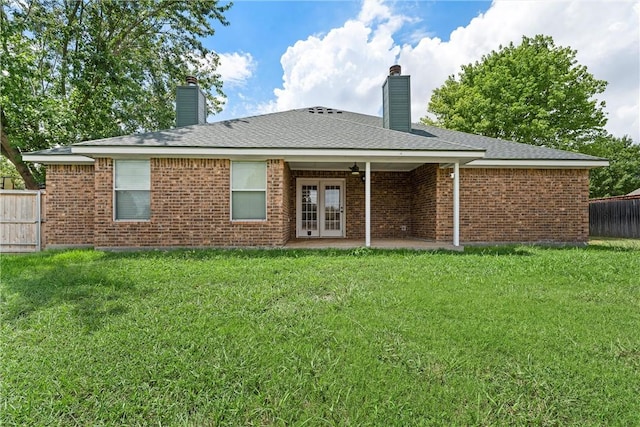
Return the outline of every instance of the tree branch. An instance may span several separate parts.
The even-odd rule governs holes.
[[[4,113],[1,109],[0,112],[0,142],[1,154],[5,156],[16,168],[16,169],[25,182],[25,187],[28,189],[37,190],[39,186],[34,177],[31,171],[26,164],[22,161],[22,157],[19,151],[11,145],[5,132],[5,125],[6,121]]]

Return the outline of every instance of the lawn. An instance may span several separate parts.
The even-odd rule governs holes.
[[[589,247],[556,249],[531,247],[473,248],[461,253],[357,250],[343,251],[225,250],[118,253],[84,250],[1,257],[0,425],[308,425],[640,425],[640,245],[602,241]]]

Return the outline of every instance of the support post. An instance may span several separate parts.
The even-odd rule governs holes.
[[[460,245],[459,240],[459,175],[460,173],[459,162],[454,163],[454,171],[453,194],[453,244],[456,248]]]
[[[42,207],[41,201],[42,197],[42,191],[38,189],[36,196],[36,208],[35,206],[36,214],[36,251],[39,252],[41,251],[41,244],[42,222],[42,215],[41,211]]]
[[[370,162],[366,162],[365,173],[365,246],[370,248],[371,244],[371,178],[371,171]]]

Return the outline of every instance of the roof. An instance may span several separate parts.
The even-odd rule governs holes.
[[[251,148],[323,149],[369,149],[392,150],[438,150],[475,151],[479,148],[472,147],[446,141],[434,135],[393,131],[371,122],[348,120],[355,113],[347,114],[335,109],[300,109],[198,125],[187,126],[163,131],[109,138],[78,143],[74,146],[140,146],[159,147],[163,146],[180,147]],[[321,111],[332,111],[331,115]]]
[[[25,160],[44,162],[43,157],[80,156],[88,160],[93,156],[108,153],[135,153],[139,155],[144,152],[163,153],[192,153],[219,152],[235,152],[252,150],[256,152],[304,153],[311,156],[331,152],[334,156],[357,152],[360,156],[376,151],[381,157],[386,152],[395,152],[394,156],[438,156],[439,161],[460,156],[480,166],[497,162],[532,161],[557,161],[582,162],[589,167],[606,165],[606,161],[593,156],[518,143],[414,123],[410,133],[397,131],[383,128],[381,117],[322,107],[311,107],[204,124],[188,126],[161,131],[108,138],[83,142],[64,147],[25,154]]]

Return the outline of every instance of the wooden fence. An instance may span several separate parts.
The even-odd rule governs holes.
[[[640,196],[627,196],[625,197],[617,197],[606,199],[598,199],[590,201],[589,208],[590,236],[612,237],[635,238],[640,238]]]
[[[14,190],[2,190],[0,193],[0,252],[28,252],[39,251],[41,247],[41,199],[42,193],[38,191]]]

